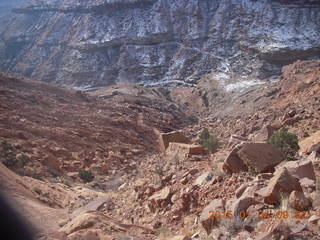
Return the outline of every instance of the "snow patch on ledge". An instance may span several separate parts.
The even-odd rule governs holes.
[[[257,85],[261,85],[266,83],[260,80],[244,80],[242,81],[225,85],[224,88],[226,91],[227,92],[231,92],[235,90],[240,90],[244,89]]]

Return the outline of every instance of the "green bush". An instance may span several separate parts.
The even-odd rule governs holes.
[[[204,147],[204,148],[209,150],[213,153],[215,153],[220,145],[218,139],[217,140],[216,136],[210,134],[208,129],[206,128],[205,127],[199,136],[199,138],[197,142],[197,143]]]
[[[85,170],[80,170],[79,173],[79,177],[86,183],[93,181],[94,177],[91,171]]]
[[[289,160],[296,160],[296,156],[299,149],[298,140],[298,138],[295,134],[288,132],[288,128],[284,127],[270,137],[267,141],[267,143],[281,150],[286,156]]]

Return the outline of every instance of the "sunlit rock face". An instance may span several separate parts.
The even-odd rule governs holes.
[[[0,70],[17,73],[36,79],[76,88],[100,87],[123,81],[151,84],[186,83],[193,84],[201,76],[211,71],[230,76],[249,76],[255,79],[266,79],[279,73],[281,67],[296,60],[316,57],[320,57],[320,1],[229,0],[61,0],[33,0],[21,7],[15,9],[11,17],[0,25]]]

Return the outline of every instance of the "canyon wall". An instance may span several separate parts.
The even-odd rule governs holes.
[[[320,54],[320,1],[230,0],[66,0],[33,0],[21,7],[15,8],[13,14],[0,23],[0,70],[21,74],[36,79],[69,87],[83,89],[106,86],[118,82],[140,82],[146,84],[194,84],[200,77],[209,72],[214,72],[223,77],[239,77],[248,76],[252,79],[264,80],[278,74],[282,66],[300,59],[318,58]]]

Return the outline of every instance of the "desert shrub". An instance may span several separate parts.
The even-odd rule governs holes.
[[[14,148],[12,145],[5,141],[2,141],[0,144],[0,161],[6,166],[10,168],[10,167],[14,167],[17,163],[16,155],[14,152],[15,149]]]
[[[288,132],[288,128],[281,128],[281,129],[270,137],[267,141],[267,143],[279,149],[285,154],[289,161],[290,160],[296,160],[296,156],[299,149],[298,141],[298,137],[295,134]]]
[[[199,136],[198,143],[199,144],[206,149],[210,150],[212,153],[216,152],[220,144],[219,143],[218,138],[217,140],[216,136],[210,134],[208,129],[206,128],[205,127]]]
[[[79,173],[79,177],[86,183],[93,181],[94,177],[94,176],[91,171],[85,170],[80,170]]]

